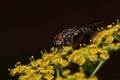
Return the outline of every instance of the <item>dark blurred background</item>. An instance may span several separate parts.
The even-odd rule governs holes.
[[[9,73],[8,68],[13,68],[15,63],[20,60],[22,64],[26,64],[29,62],[29,58],[34,54],[35,58],[39,58],[41,56],[40,51],[41,50],[49,49],[53,44],[53,40],[55,35],[62,31],[63,29],[75,26],[76,25],[80,26],[81,25],[91,24],[96,22],[103,21],[108,24],[113,22],[120,18],[120,5],[119,0],[92,0],[66,1],[67,0],[61,1],[63,0],[59,1],[58,0],[54,1],[48,0],[50,1],[43,0],[45,1],[39,0],[13,0],[5,1],[7,0],[2,0],[2,3],[0,0],[0,47],[1,45],[0,52],[0,80],[15,80],[15,78],[10,76]],[[118,51],[107,61],[98,72],[97,75],[98,76],[100,80],[119,80],[120,76],[120,51]]]

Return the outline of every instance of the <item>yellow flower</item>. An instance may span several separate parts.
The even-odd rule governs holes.
[[[48,80],[53,80],[54,76],[50,74],[47,74],[43,77]]]
[[[71,62],[76,55],[80,54],[79,51],[80,50],[75,50],[72,52],[73,53],[68,56],[67,57],[69,62]]]
[[[75,77],[85,77],[85,74],[83,73],[77,72],[72,75]]]
[[[41,66],[47,66],[50,62],[50,60],[44,60],[43,62],[42,60]]]
[[[80,48],[78,53],[81,54],[88,54],[89,53],[89,49],[87,48]]]
[[[110,50],[117,50],[119,48],[113,43],[109,45]]]
[[[75,76],[72,75],[68,75],[66,80],[75,80]]]
[[[62,73],[63,76],[69,75],[71,71],[68,69],[66,71],[65,69]]]
[[[45,53],[42,55],[42,59],[45,60],[49,60],[50,58],[50,56],[54,55],[52,54]]]
[[[63,51],[59,54],[64,55],[68,54],[66,53],[68,52],[63,52]]]
[[[69,62],[71,62],[71,61],[80,65],[83,65],[84,64],[86,60],[85,59],[84,53],[80,52],[83,50],[74,50],[72,54],[67,57]]]
[[[96,55],[89,55],[88,57],[90,61],[97,61],[98,60],[98,56]]]
[[[95,44],[90,44],[92,45],[87,45],[86,48],[91,48],[89,49],[93,48],[97,48],[99,46]]]
[[[41,64],[43,60],[42,59],[38,59],[37,58],[36,63],[41,66],[43,64]]]
[[[62,66],[63,67],[67,66],[69,63],[67,60],[62,60],[64,59],[60,58],[58,60],[58,64],[59,62]]]
[[[32,76],[32,77],[29,78],[29,80],[38,80],[36,78]]]
[[[32,74],[36,73],[36,70],[31,69],[27,71],[26,74]]]
[[[50,49],[53,53],[55,48],[53,47],[52,47]],[[55,51],[57,51],[56,49]]]
[[[42,75],[36,74],[32,75],[31,75],[28,80],[40,80],[42,77]]]
[[[109,44],[113,42],[114,38],[113,36],[108,36],[105,41],[105,42]]]
[[[19,66],[19,70],[18,73],[23,73],[24,71],[25,74],[29,74],[27,73],[31,70],[31,66],[23,65],[21,66]]]
[[[120,43],[112,43],[106,46],[101,47],[106,50],[116,50],[120,49]]]
[[[19,70],[19,67],[17,67],[15,68],[10,70],[10,75],[15,76],[16,72],[17,74]]]
[[[119,25],[115,25],[114,27],[109,30],[112,30],[113,32],[117,32],[120,27]]]
[[[107,46],[102,46],[102,49],[106,50],[110,49],[109,48],[108,44]]]
[[[49,69],[54,69],[54,67],[50,65],[45,67]]]
[[[30,76],[28,75],[22,75],[21,77],[20,75],[18,80],[29,80]]]
[[[94,55],[98,53],[100,51],[96,48],[91,48],[89,51],[90,54],[91,52],[91,55]]]
[[[55,73],[54,69],[47,69],[47,73],[54,74]]]
[[[120,49],[120,43],[116,43],[117,50]]]
[[[57,63],[58,62],[60,57],[56,57],[54,55],[51,59],[51,63]]]
[[[55,73],[54,68],[55,67],[49,66],[45,66],[43,67],[38,67],[36,71],[40,72],[41,73],[46,73],[49,74],[47,73],[54,74]]]
[[[34,74],[32,75],[36,78],[33,80],[40,80],[42,78],[42,74]]]
[[[38,66],[38,63],[36,61],[32,61],[30,62],[31,66]]]
[[[79,64],[79,65],[83,65],[84,64],[86,60],[84,56],[82,55],[77,55],[73,57],[73,62]]]
[[[111,25],[108,25],[107,28],[110,29],[114,26]]]
[[[105,38],[107,37],[105,36],[109,36],[107,40],[106,38],[106,42],[108,43],[112,43],[113,39],[113,35],[111,35],[115,32],[118,32],[119,28],[120,30],[120,25],[116,24],[118,25],[116,25],[112,27],[112,25],[109,25],[107,26],[108,30],[104,30],[98,33],[94,36],[92,42],[93,40],[93,43],[97,44],[101,43],[102,39]]]
[[[58,77],[54,80],[64,80],[62,77]]]
[[[93,38],[92,42],[98,45],[100,43],[107,33],[107,31],[105,30],[102,31],[96,34]]]
[[[109,59],[109,54],[107,50],[101,50],[100,55],[101,58],[105,60]]]
[[[37,70],[38,71],[41,73],[47,73],[47,69],[46,71],[45,67],[38,67]]]

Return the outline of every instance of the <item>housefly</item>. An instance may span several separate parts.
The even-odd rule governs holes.
[[[54,51],[56,47],[58,50],[57,52],[63,49],[63,46],[72,46],[73,49],[76,49],[80,47],[79,44],[83,44],[84,43],[89,44],[90,42],[90,40],[93,35],[94,34],[98,31],[97,30],[95,27],[99,25],[100,26],[99,24],[102,24],[104,22],[101,22],[97,23],[85,26],[80,27],[76,26],[72,28],[65,29],[57,35],[55,36],[54,43]]]

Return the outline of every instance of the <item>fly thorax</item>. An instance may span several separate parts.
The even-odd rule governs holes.
[[[73,44],[73,37],[75,37],[71,34],[67,34],[69,35],[66,35],[65,39],[65,43],[68,47],[69,46]]]

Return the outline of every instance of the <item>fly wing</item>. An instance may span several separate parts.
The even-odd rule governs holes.
[[[102,21],[98,22],[91,24],[83,26],[81,27],[94,27],[92,28],[96,27],[100,27],[103,26],[104,22],[105,21]]]
[[[91,28],[81,27],[80,29],[79,27],[79,32],[75,37],[74,35],[73,46],[72,44],[73,49],[79,48],[79,44],[85,43],[89,43],[90,37],[91,39],[91,33],[92,35],[91,30],[92,32]]]
[[[102,27],[102,26],[104,22],[102,21],[100,22],[99,22],[92,24],[80,27],[76,27],[73,29],[77,28],[78,31],[79,29],[79,33],[75,36],[74,37],[73,42],[73,46],[72,44],[73,49],[79,48],[80,47],[79,44],[84,44],[82,43],[89,44],[90,44],[90,40],[95,33],[99,31],[97,29],[98,27]]]
[[[80,30],[81,28],[82,27],[84,28],[82,29],[87,28],[87,32],[88,30],[92,33],[94,33],[98,32],[97,28],[103,27],[105,25],[104,22],[105,21],[99,21],[101,22],[97,22],[92,24],[87,25],[79,27]]]

